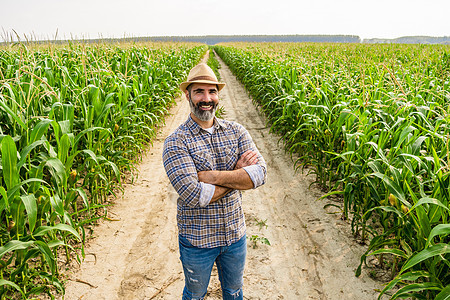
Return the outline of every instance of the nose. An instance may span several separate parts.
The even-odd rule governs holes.
[[[202,100],[206,102],[208,102],[212,101],[212,97],[213,93],[212,95],[209,91],[205,91],[202,95]]]

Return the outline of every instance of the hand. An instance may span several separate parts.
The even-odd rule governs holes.
[[[234,167],[235,170],[258,163],[258,153],[252,150],[246,150],[248,151],[244,152],[237,162],[235,168]]]

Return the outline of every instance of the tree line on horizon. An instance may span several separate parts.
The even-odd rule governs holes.
[[[204,36],[160,36],[138,37],[110,38],[72,40],[91,43],[106,42],[146,42],[150,41],[157,42],[161,41],[176,42],[197,42],[209,45],[214,45],[226,42],[306,42],[329,43],[392,43],[415,44],[445,44],[450,45],[450,36],[435,37],[429,36],[407,36],[390,39],[378,38],[362,39],[356,35],[208,35]],[[47,40],[45,41],[31,41],[38,43],[65,43],[69,40]],[[14,41],[0,42],[0,45],[9,43]]]
[[[207,36],[172,36],[148,37],[149,40],[156,41],[172,41],[195,42],[199,42],[211,45],[226,42],[308,42],[331,43],[393,43],[416,44],[450,44],[450,36],[437,37],[425,36],[408,36],[391,39],[371,38],[373,39],[362,39],[356,35],[211,35]],[[148,38],[138,38],[139,40]]]

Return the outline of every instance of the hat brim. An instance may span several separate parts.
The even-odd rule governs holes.
[[[225,83],[217,82],[206,80],[196,80],[192,81],[187,81],[180,84],[179,88],[184,92],[186,91],[187,87],[191,84],[196,83],[200,83],[217,85],[219,91],[223,89],[223,88],[226,84]]]

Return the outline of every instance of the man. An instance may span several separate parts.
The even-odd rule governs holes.
[[[252,189],[264,184],[266,177],[266,165],[264,159],[256,148],[248,132],[240,124],[215,118],[215,112],[219,101],[218,93],[226,85],[218,81],[213,71],[205,64],[199,64],[190,71],[187,81],[182,83],[180,87],[190,104],[191,111],[187,121],[179,127],[165,140],[163,154],[164,167],[171,182],[179,196],[177,202],[177,221],[179,236],[180,257],[185,275],[185,285],[182,299],[203,299],[206,294],[212,268],[215,262],[217,267],[223,295],[223,299],[243,299],[242,285],[246,251],[245,221],[242,206],[242,198],[240,190]]]

